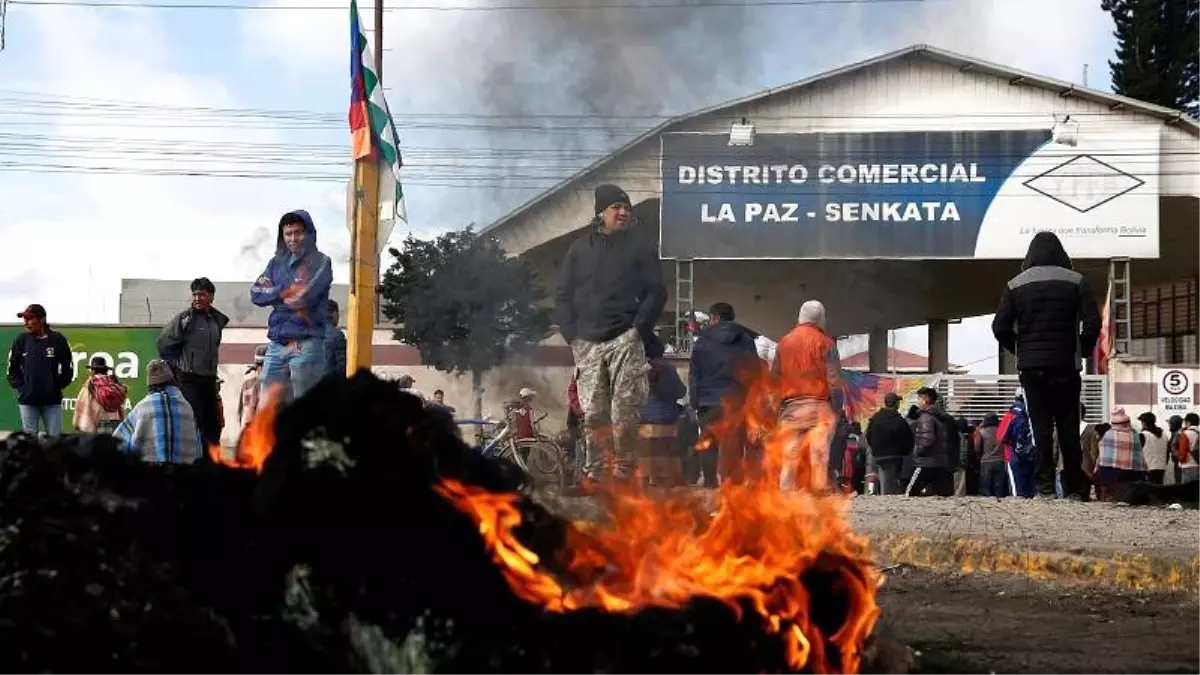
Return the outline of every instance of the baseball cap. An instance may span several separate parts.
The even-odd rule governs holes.
[[[22,312],[18,312],[16,316],[21,319],[30,318],[40,318],[45,319],[47,315],[45,308],[39,304],[30,304]]]
[[[901,397],[897,394],[893,392],[890,392],[885,395],[884,400],[884,406],[891,408],[897,408],[901,401]]]
[[[518,394],[520,398],[524,398],[536,396],[537,392],[531,389],[526,387],[520,389]]]

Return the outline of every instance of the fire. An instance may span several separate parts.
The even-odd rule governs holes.
[[[236,468],[253,469],[257,473],[261,473],[266,460],[274,447],[275,437],[274,429],[280,398],[282,394],[282,386],[277,384],[270,387],[266,393],[266,397],[253,418],[241,434],[235,456],[231,459],[225,458],[218,443],[209,447],[208,452],[209,458],[215,463]]]
[[[515,495],[493,493],[447,479],[436,489],[459,509],[472,517],[513,592],[523,599],[558,613],[589,607],[627,613],[648,607],[681,607],[697,596],[717,597],[739,613],[750,607],[783,639],[791,668],[816,672],[857,672],[861,651],[879,613],[875,598],[879,580],[865,540],[852,532],[845,516],[849,499],[823,490],[825,471],[820,452],[808,452],[808,439],[828,436],[833,420],[823,416],[804,440],[778,423],[778,384],[766,371],[754,375],[744,399],[728,404],[717,434],[719,441],[742,435],[763,448],[763,463],[757,479],[740,485],[727,482],[717,492],[718,512],[710,518],[691,495],[677,493],[652,499],[635,488],[609,488],[600,496],[609,503],[608,521],[573,525],[558,563],[565,569],[558,577],[513,534],[523,518]],[[790,455],[798,490],[781,492],[779,478]],[[826,654],[826,645],[833,645],[837,654]],[[807,575],[820,576],[820,581],[807,581]]]

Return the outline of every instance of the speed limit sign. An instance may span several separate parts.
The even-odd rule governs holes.
[[[1183,415],[1191,411],[1194,404],[1193,389],[1193,381],[1188,371],[1180,369],[1165,369],[1155,368],[1155,375],[1158,386],[1157,407],[1162,415]]]

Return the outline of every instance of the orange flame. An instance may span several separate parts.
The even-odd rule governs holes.
[[[779,383],[766,370],[754,373],[742,400],[729,403],[715,431],[719,443],[742,437],[763,448],[763,471],[750,472],[759,478],[739,485],[726,480],[717,494],[718,512],[709,519],[691,495],[678,493],[651,498],[635,487],[608,487],[602,497],[608,502],[609,518],[603,523],[573,524],[560,560],[573,583],[560,582],[514,534],[522,519],[516,495],[492,493],[448,479],[435,489],[475,521],[487,546],[516,596],[556,613],[593,606],[614,612],[632,612],[647,607],[682,607],[696,596],[718,597],[737,612],[748,606],[764,618],[769,629],[783,637],[789,667],[813,672],[858,671],[862,649],[879,613],[875,600],[879,579],[865,541],[852,532],[845,517],[848,498],[824,491],[824,469],[812,439],[827,438],[833,423],[832,413],[818,418],[818,424],[803,438],[777,419]],[[796,477],[797,491],[779,490],[780,470],[790,461]],[[819,626],[813,608],[840,616],[839,626]],[[809,571],[835,577],[818,588],[804,585]],[[829,606],[832,597],[845,604],[844,614]],[[826,654],[826,644],[833,644],[837,655]]]
[[[268,388],[265,399],[252,419],[241,434],[236,452],[233,458],[225,458],[219,444],[212,444],[208,449],[209,458],[215,463],[235,468],[251,469],[258,473],[262,472],[266,459],[270,455],[275,443],[275,422],[280,398],[282,394],[282,385],[276,384]]]

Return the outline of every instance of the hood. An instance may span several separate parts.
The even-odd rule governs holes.
[[[283,214],[277,227],[277,238],[276,255],[283,255],[287,253],[287,249],[283,239],[283,234],[284,220],[289,216],[295,216],[301,219],[304,223],[306,227],[307,236],[305,240],[305,254],[316,250],[317,242],[317,234],[313,220],[310,214],[305,210],[295,210]]]
[[[1030,243],[1021,268],[1023,270],[1039,266],[1055,266],[1073,270],[1073,264],[1057,235],[1044,231],[1036,233]]]
[[[797,324],[812,324],[824,329],[826,320],[826,311],[824,305],[820,301],[810,300],[803,303],[798,315]]]
[[[999,427],[999,417],[994,414],[987,414],[984,418],[981,425],[982,428],[995,427]]]
[[[746,329],[735,321],[721,321],[723,322],[711,325],[704,330],[702,334],[702,339],[709,339],[722,344],[732,344],[742,339],[753,341]]]

